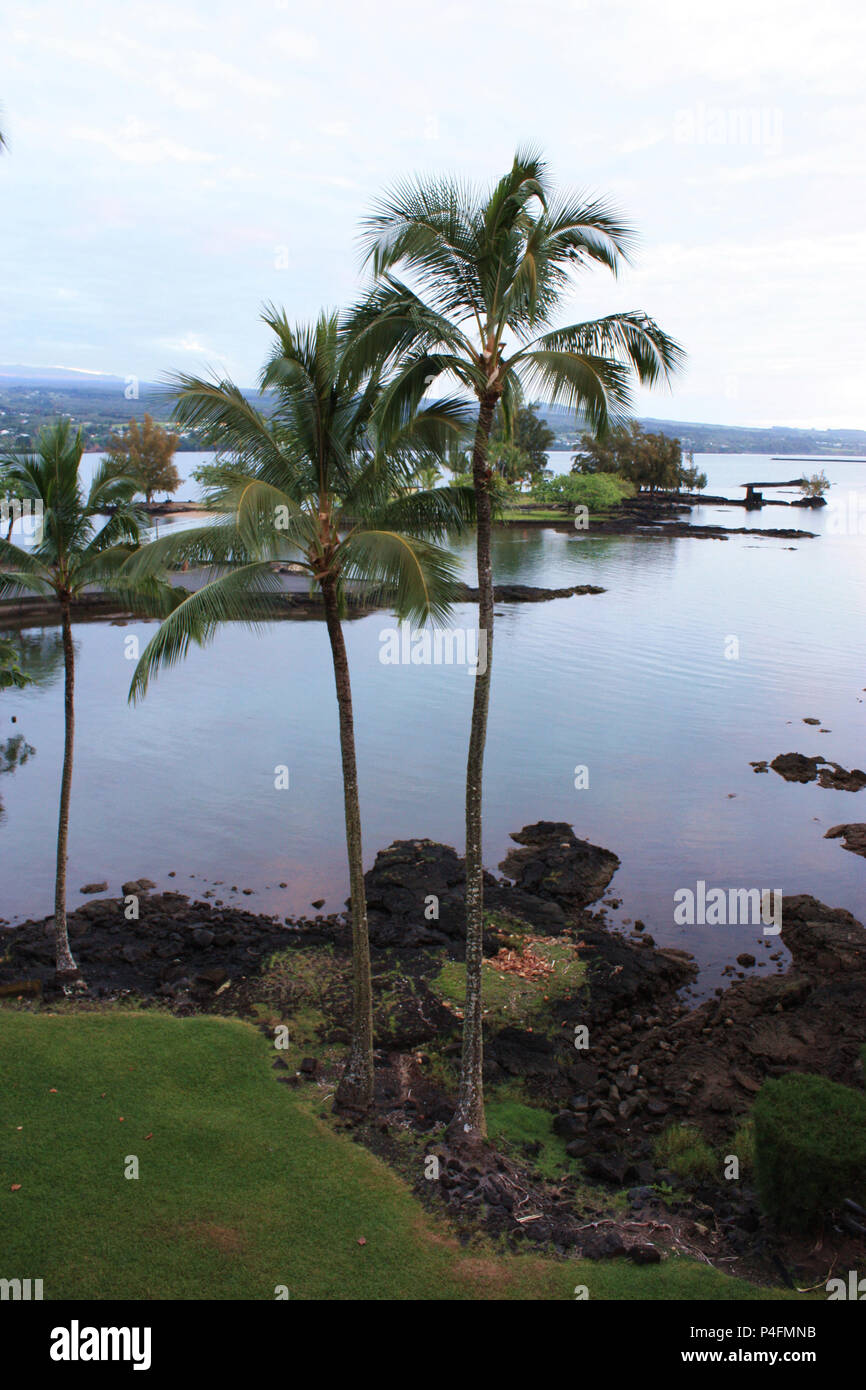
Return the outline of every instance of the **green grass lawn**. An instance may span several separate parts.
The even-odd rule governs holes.
[[[4,1075],[0,1097],[0,1278],[43,1278],[45,1298],[196,1299],[274,1299],[276,1286],[286,1285],[292,1299],[451,1299],[496,1298],[573,1299],[575,1285],[587,1285],[591,1298],[720,1299],[778,1297],[676,1257],[651,1268],[503,1255],[483,1242],[463,1250],[445,1226],[427,1215],[404,1183],[368,1151],[318,1118],[324,1097],[309,1086],[296,1090],[275,1081],[272,1050],[254,1027],[233,1019],[179,1019],[159,1013],[104,1012],[55,1015],[0,1008],[0,1053]],[[123,1176],[130,1154],[139,1160],[139,1179]]]
[[[519,508],[506,506],[496,515],[495,520],[504,523],[535,522],[548,521],[571,526],[574,520],[574,504],[560,508],[540,506]],[[590,524],[594,521],[606,521],[616,517],[618,512],[616,508],[590,512]]]
[[[538,1143],[542,1147],[533,1160],[534,1167],[548,1179],[554,1180],[574,1170],[574,1164],[566,1152],[566,1141],[553,1132],[551,1113],[545,1109],[527,1104],[520,1097],[521,1087],[513,1081],[488,1092],[485,1100],[489,1137],[501,1150],[512,1151],[527,1143]]]
[[[521,508],[513,507],[505,507],[495,520],[506,522],[551,520],[566,524],[572,523],[573,515],[573,509],[559,508],[546,508],[542,506]]]

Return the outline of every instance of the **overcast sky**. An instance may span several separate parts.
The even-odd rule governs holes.
[[[359,220],[381,187],[415,170],[447,170],[488,183],[505,171],[518,144],[540,144],[558,183],[611,196],[641,232],[636,264],[616,281],[601,269],[582,277],[563,313],[571,320],[626,307],[646,309],[687,347],[690,362],[671,392],[640,393],[639,412],[671,418],[731,423],[866,427],[863,362],[866,126],[866,9],[861,0],[656,0],[469,0],[463,5],[334,0],[316,7],[293,0],[175,0],[171,2],[34,0],[6,6],[0,32],[0,98],[9,151],[0,161],[0,362],[77,368],[153,379],[168,371],[216,367],[252,384],[268,345],[259,307],[272,298],[299,319],[351,301],[360,286],[356,237]]]

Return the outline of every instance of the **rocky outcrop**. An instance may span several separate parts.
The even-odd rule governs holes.
[[[612,852],[577,838],[569,824],[541,821],[510,836],[521,847],[510,851],[499,867],[518,889],[575,908],[581,908],[601,899],[620,863],[619,858]]]
[[[810,757],[795,752],[779,755],[769,764],[775,772],[789,782],[807,783],[816,780],[818,772],[822,759]]]
[[[866,773],[859,769],[846,770],[840,765],[822,757],[812,757],[794,752],[779,755],[768,765],[788,782],[810,783],[816,780],[823,788],[856,792],[866,787]],[[756,770],[765,770],[766,763],[751,763]]]
[[[588,584],[556,589],[542,588],[519,584],[495,585],[494,598],[496,602],[508,601],[529,603],[534,602],[542,602],[554,599],[593,594],[600,594],[607,591],[602,587]],[[477,602],[479,598],[479,589],[464,585],[460,585],[460,600]]]
[[[499,880],[487,871],[484,878],[485,908],[489,913],[519,918],[542,934],[561,933],[575,913],[602,896],[620,862],[616,854],[578,838],[567,823],[540,822],[511,835],[521,848],[510,851],[499,867],[511,882]],[[398,841],[380,853],[365,877],[371,940],[378,946],[422,946],[455,943],[465,938],[465,865],[454,849],[425,839]]]
[[[122,888],[140,895],[138,921],[125,919],[126,898],[100,898],[84,904],[67,917],[72,948],[92,993],[97,996],[129,991],[142,995],[174,999],[187,996],[206,1002],[225,980],[254,971],[272,952],[297,942],[298,932],[267,918],[228,907],[221,908],[204,902],[193,902],[179,893],[150,893],[145,886],[148,879],[126,882]],[[50,988],[54,975],[54,951],[52,918],[0,930],[0,981],[38,977]]]
[[[838,764],[831,763],[822,768],[818,775],[818,784],[826,788],[856,792],[866,787],[866,772],[856,768],[847,771]]]
[[[853,823],[834,826],[826,832],[824,838],[834,839],[844,837],[842,847],[851,852],[866,857],[866,823]]]
[[[781,936],[792,957],[788,971],[764,978],[752,974],[693,1010],[678,1011],[677,1003],[626,1022],[620,1008],[599,1019],[593,1035],[593,1061],[602,1056],[590,1133],[594,1140],[639,1152],[642,1132],[651,1134],[678,1120],[700,1126],[713,1139],[729,1138],[766,1078],[794,1069],[821,1073],[849,1085],[862,1085],[860,1051],[866,1040],[866,1018],[862,1007],[866,989],[866,930],[848,911],[832,908],[805,894],[783,899]],[[634,1067],[634,1087],[626,1092],[617,1084]],[[610,1086],[616,1085],[614,1106],[609,1104]],[[622,1106],[635,1095],[640,1104]]]

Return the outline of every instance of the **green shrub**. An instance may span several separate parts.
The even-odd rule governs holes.
[[[533,490],[533,500],[545,505],[556,504],[585,505],[591,513],[610,509],[618,506],[624,497],[632,495],[635,490],[631,484],[616,475],[607,473],[583,474],[571,473],[540,481]]]
[[[720,1166],[712,1150],[699,1130],[692,1126],[679,1124],[671,1127],[658,1137],[654,1147],[655,1158],[660,1167],[667,1168],[681,1178],[705,1179],[717,1176]]]
[[[741,1122],[735,1132],[729,1147],[729,1152],[739,1159],[741,1176],[752,1173],[754,1166],[754,1119],[750,1117]]]
[[[769,1217],[779,1226],[795,1229],[807,1227],[830,1211],[839,1208],[846,1197],[866,1201],[866,1095],[817,1075],[793,1073],[765,1082],[754,1104],[755,1140],[755,1177],[760,1203]]]

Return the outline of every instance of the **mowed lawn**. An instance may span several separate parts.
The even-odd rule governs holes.
[[[240,1021],[212,1018],[179,1019],[155,1013],[37,1014],[0,1009],[0,1278],[42,1278],[45,1298],[120,1299],[274,1299],[277,1286],[286,1286],[292,1299],[449,1299],[494,1298],[573,1299],[576,1285],[586,1284],[591,1298],[716,1299],[779,1297],[684,1260],[672,1259],[651,1268],[503,1255],[484,1245],[463,1250],[446,1227],[429,1216],[400,1179],[360,1145],[333,1131],[317,1116],[322,1104],[309,1085],[296,1090],[275,1081],[272,1052],[256,1029]],[[130,1155],[138,1158],[139,1178],[124,1177]]]

